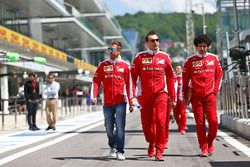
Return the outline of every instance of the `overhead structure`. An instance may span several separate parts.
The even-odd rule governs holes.
[[[70,96],[71,90],[77,88],[88,92],[93,75],[95,72],[98,64],[106,58],[109,41],[113,39],[117,39],[121,41],[123,45],[123,53],[129,54],[133,52],[130,45],[125,38],[119,25],[112,14],[110,13],[101,0],[10,0],[0,0],[0,49],[9,53],[18,53],[22,59],[35,61],[18,61],[18,55],[9,54],[8,57],[2,57],[8,61],[1,61],[0,71],[1,79],[0,98],[5,99],[17,95],[18,82],[24,82],[25,78],[29,72],[34,72],[38,74],[44,74],[37,77],[41,84],[46,80],[46,75],[50,72],[56,72],[60,74],[57,79],[61,84],[61,92],[64,92],[64,95]],[[4,113],[8,111],[8,106],[5,105]],[[8,82],[8,77],[12,77],[12,82]],[[37,57],[43,57],[44,59],[37,59]],[[44,63],[46,58],[47,65]],[[83,72],[78,75],[79,71]]]

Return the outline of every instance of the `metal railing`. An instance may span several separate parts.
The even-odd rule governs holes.
[[[26,106],[25,111],[20,111],[20,102],[23,102],[23,100],[18,98],[19,97],[12,97],[14,98],[6,99],[0,99],[0,108],[1,124],[1,128],[0,130],[5,130],[9,128],[11,125],[11,128],[19,128],[20,122],[22,122],[22,125],[28,126],[27,123],[27,108]],[[78,97],[66,97],[64,98],[59,98],[58,101],[57,119],[60,120],[70,116],[82,114],[85,112],[100,110],[102,109],[102,105],[92,106],[86,104],[86,98]],[[46,121],[46,117],[45,110],[46,99],[40,99],[38,106],[37,115],[37,123],[40,120]],[[8,113],[5,113],[3,110],[7,102],[8,106]]]
[[[238,76],[230,80],[223,80],[222,82],[220,98],[220,107],[223,114],[232,116],[245,119],[249,119],[250,117],[250,77],[248,76]]]

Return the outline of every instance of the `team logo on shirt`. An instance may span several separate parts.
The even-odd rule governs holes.
[[[157,59],[156,61],[158,62],[155,64],[165,64],[165,60],[163,59]]]
[[[124,72],[124,68],[122,67],[118,67],[117,65],[116,70],[120,72]]]
[[[214,60],[211,61],[207,60],[206,61],[206,66],[213,66],[214,64]]]
[[[147,64],[152,63],[152,58],[142,58],[142,64]]]
[[[202,61],[196,61],[192,62],[192,67],[198,67],[202,66]]]
[[[109,66],[104,66],[104,70],[105,72],[109,71],[113,71],[113,65],[107,65]]]

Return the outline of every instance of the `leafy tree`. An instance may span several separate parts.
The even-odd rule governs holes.
[[[139,12],[135,14],[126,14],[123,16],[118,16],[116,17],[120,24],[123,29],[128,29],[132,28],[136,29],[139,33],[140,43],[139,49],[142,49],[144,45],[145,37],[148,31],[153,30],[159,33],[161,39],[169,39],[173,41],[179,41],[185,43],[186,29],[185,30],[186,22],[186,18],[185,13],[149,13]],[[217,49],[213,48],[217,45],[215,44],[216,38],[216,19],[217,13],[213,14],[206,14],[206,18],[207,32],[208,36],[214,41],[212,49],[214,51]],[[193,15],[195,34],[200,34],[203,32],[202,21],[202,15],[195,14]]]

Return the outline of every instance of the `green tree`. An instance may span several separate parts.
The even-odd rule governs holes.
[[[140,44],[139,48],[143,49],[146,33],[147,35],[148,31],[153,30],[159,33],[161,39],[169,39],[173,41],[179,41],[185,43],[185,38],[186,30],[185,28],[186,24],[186,20],[185,13],[149,13],[139,12],[133,15],[131,14],[126,14],[123,16],[117,16],[116,18],[118,19],[119,23],[123,29],[128,29],[132,28],[137,30],[139,32]],[[216,42],[216,18],[217,14],[216,13],[214,14],[206,14],[206,18],[207,32],[208,36],[210,36],[214,43],[213,44],[212,50],[215,51]],[[200,34],[203,32],[202,21],[202,15],[195,14],[193,15],[195,34]]]

